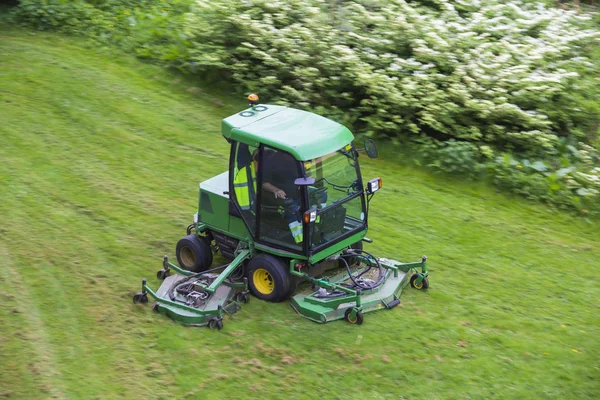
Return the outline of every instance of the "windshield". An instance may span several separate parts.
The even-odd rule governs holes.
[[[350,144],[341,149],[328,155],[304,162],[304,167],[307,175],[315,179],[315,184],[308,188],[309,202],[309,209],[317,211],[317,219],[311,223],[309,233],[312,247],[319,246],[334,240],[344,234],[364,225],[365,216],[363,207],[362,184],[357,171],[357,162],[355,151]]]

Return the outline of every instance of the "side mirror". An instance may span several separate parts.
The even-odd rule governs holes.
[[[377,158],[378,154],[375,142],[371,139],[366,139],[364,143],[365,152],[366,152],[369,158]]]
[[[312,177],[302,177],[304,178],[299,178],[295,179],[294,184],[297,186],[310,186],[315,184],[316,183],[316,179]]]

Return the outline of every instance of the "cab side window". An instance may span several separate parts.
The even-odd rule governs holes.
[[[232,151],[233,159],[230,172],[231,187],[230,196],[236,203],[241,211],[242,216],[251,232],[254,233],[256,224],[257,200],[257,163],[254,158],[257,157],[257,149],[244,143],[234,142]]]
[[[302,218],[300,214],[301,204],[301,193],[293,181],[301,175],[300,165],[291,154],[281,150],[276,150],[264,146],[262,154],[261,170],[259,172],[259,181],[262,185],[259,189],[261,195],[259,235],[261,240],[295,249],[302,249]]]

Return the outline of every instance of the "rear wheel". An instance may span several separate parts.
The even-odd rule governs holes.
[[[207,238],[194,235],[188,235],[178,241],[176,248],[176,254],[179,265],[184,269],[194,272],[200,272],[209,268],[212,263],[213,255]]]
[[[249,261],[248,266],[248,281],[250,289],[253,295],[260,299],[272,302],[280,302],[284,300],[289,296],[291,288],[291,281],[288,269],[284,261],[277,257],[264,253],[258,255]]]

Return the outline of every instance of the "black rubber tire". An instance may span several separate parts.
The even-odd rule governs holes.
[[[140,292],[133,296],[133,303],[135,304],[140,303],[144,304],[148,302],[148,299],[147,294]]]
[[[209,329],[213,330],[215,329],[220,330],[223,328],[223,324],[222,320],[215,317],[210,320],[209,321],[208,325]]]
[[[427,277],[424,277],[422,281],[420,286],[416,286],[416,284],[415,282],[418,277],[418,274],[413,274],[410,279],[410,286],[418,290],[425,290],[429,288],[429,284],[428,279]]]
[[[348,308],[345,312],[344,317],[345,320],[351,324],[362,325],[362,324],[364,320],[362,313],[363,312],[357,311],[356,314],[356,319],[351,321],[350,316],[351,311],[352,313],[352,308]]]
[[[159,280],[163,280],[170,275],[170,272],[166,270],[162,269],[157,272],[157,277]]]
[[[288,265],[281,259],[269,254],[261,253],[250,260],[247,266],[247,274],[249,287],[253,295],[259,299],[271,302],[280,302],[285,300],[289,297],[291,289],[291,279]],[[271,277],[273,286],[271,293],[264,293],[258,290],[254,280],[255,272],[260,269],[266,270]]]
[[[249,302],[250,298],[248,293],[238,292],[240,293],[237,293],[235,298],[238,303],[242,303],[245,304]]]
[[[206,237],[199,237],[193,234],[184,237],[177,242],[176,249],[176,254],[179,265],[184,269],[194,272],[201,272],[208,269],[212,265],[213,256],[211,248]]]
[[[216,324],[217,320],[216,318],[213,318],[209,320],[208,324],[208,328],[211,329],[211,330],[216,328]]]

